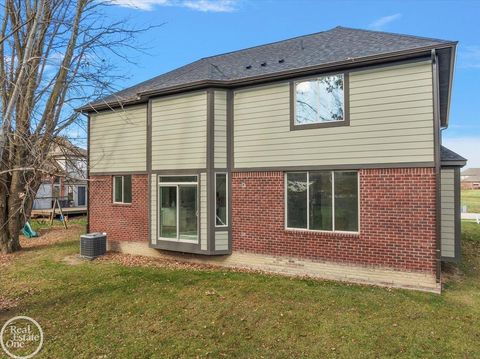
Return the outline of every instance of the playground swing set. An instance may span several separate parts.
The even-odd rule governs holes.
[[[56,216],[56,212],[55,212],[58,206],[60,217],[60,218],[63,223],[64,229],[68,229],[67,221],[65,216],[64,215],[60,201],[56,198],[55,197],[53,204],[53,206],[50,217],[50,225],[51,227]],[[32,229],[32,228],[29,222],[27,221],[22,229],[22,233],[26,236],[24,237],[31,238],[38,237],[38,233]]]

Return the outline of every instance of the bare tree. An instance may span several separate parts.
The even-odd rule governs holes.
[[[62,142],[57,140],[71,125],[85,128],[83,119],[73,108],[114,90],[112,84],[122,76],[109,59],[117,57],[130,61],[125,50],[139,48],[135,41],[138,33],[149,29],[128,28],[124,19],[108,23],[103,13],[109,3],[96,0],[5,0],[0,6],[0,95],[1,99],[0,160],[0,252],[9,253],[20,249],[19,233],[28,217],[35,195],[45,175],[57,175],[50,164],[48,154],[53,144]]]

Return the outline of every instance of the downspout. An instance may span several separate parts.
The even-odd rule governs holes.
[[[435,165],[436,197],[436,262],[436,282],[441,284],[441,191],[441,159],[440,148],[441,144],[440,127],[439,94],[439,80],[438,57],[434,48],[431,50],[432,68],[433,101],[434,129],[434,161]]]

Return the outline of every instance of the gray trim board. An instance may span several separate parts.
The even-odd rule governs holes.
[[[194,168],[190,169],[184,169],[156,170],[152,170],[151,172],[152,174],[163,175],[188,175],[193,173],[198,174],[207,172],[207,168]]]
[[[215,113],[215,91],[212,89],[207,89],[207,147],[206,151],[207,171],[207,242],[207,250],[209,253],[213,253],[215,249],[215,189],[214,166],[214,130],[215,123],[214,119]]]
[[[287,166],[265,167],[259,167],[237,168],[232,169],[233,172],[247,172],[270,171],[285,171],[308,170],[351,170],[366,169],[389,168],[412,168],[435,167],[435,162],[404,162],[402,163],[384,163],[362,164],[329,165],[303,166]]]
[[[436,189],[435,198],[436,196],[436,279],[439,284],[441,281],[441,169],[440,140],[441,142],[440,131],[439,92],[439,84],[438,58],[434,48],[431,52],[432,64],[432,77],[433,99],[433,104],[434,150],[435,171]]]
[[[227,253],[230,254],[232,253],[233,236],[233,232],[232,199],[233,198],[232,194],[233,190],[232,185],[232,172],[234,161],[234,140],[233,125],[234,127],[233,119],[234,99],[232,90],[228,90],[227,93],[227,160],[227,166],[228,188],[228,249]]]
[[[229,250],[216,250],[215,252],[211,253],[208,254],[211,256],[216,256],[231,255],[231,251]]]
[[[441,163],[441,167],[461,167],[465,166],[466,162],[464,161],[442,161]]]
[[[461,183],[460,168],[456,168],[454,171],[454,181],[455,185],[454,189],[455,193],[454,192],[455,200],[455,255],[455,259],[457,262],[461,260]]]
[[[204,254],[208,254],[201,250],[199,243],[189,243],[173,241],[158,240],[157,238],[157,242],[155,245],[150,243],[149,247],[157,249],[167,250],[171,251],[187,253]]]
[[[160,209],[159,194],[158,175],[156,175],[155,178],[156,185],[155,186],[156,195],[157,211],[157,215],[155,219],[156,223],[155,243],[155,245],[158,244],[159,240],[158,241],[159,236],[160,218],[160,212],[159,207]]]
[[[147,162],[146,166],[147,170],[147,173],[151,173],[152,165],[152,102],[153,101],[149,100],[147,106],[147,130],[146,147],[147,147],[146,151],[146,156]]]
[[[201,202],[202,192],[202,188],[201,173],[198,173],[197,178],[197,214],[198,212],[197,219],[197,232],[199,249],[201,250],[202,238],[202,231],[201,233],[202,227],[202,214],[201,207],[202,209]]]
[[[319,74],[315,76],[311,76],[304,78],[300,78],[289,81],[290,123],[290,131],[320,128],[350,126],[350,113],[349,106],[350,108],[349,79],[349,74],[348,70],[343,72],[332,72]],[[304,81],[313,80],[321,76],[325,76],[337,74],[341,74],[340,73],[344,75],[344,121],[334,121],[328,122],[307,124],[299,125],[295,124],[296,112],[296,96],[295,85],[297,82]]]
[[[151,188],[152,186],[151,179],[152,151],[152,101],[149,99],[147,107],[147,124],[146,128],[147,132],[146,147],[146,155],[147,165],[146,163],[147,173],[148,196],[147,203],[148,207],[147,209],[148,221],[147,219],[148,227],[147,231],[148,237],[148,242],[151,243],[152,239],[151,227],[152,223],[152,194]]]
[[[227,152],[228,150],[227,159],[227,168],[233,169],[234,167],[235,159],[234,155],[235,151],[234,146],[235,141],[234,128],[234,110],[235,96],[234,90],[229,90],[227,93]]]
[[[90,172],[90,175],[95,176],[110,176],[119,175],[117,176],[126,175],[145,175],[149,173],[146,171],[109,171],[107,172]]]
[[[90,121],[90,115],[87,115],[87,183],[88,184],[87,189],[87,223],[86,230],[88,234],[90,231],[90,185],[88,182],[89,179],[90,181],[90,174],[91,176],[90,169],[90,128],[91,130]]]

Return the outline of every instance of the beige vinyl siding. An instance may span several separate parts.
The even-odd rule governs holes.
[[[200,216],[200,238],[201,250],[207,250],[208,232],[207,230],[208,226],[207,199],[207,177],[206,173],[201,173],[200,176]]]
[[[455,210],[454,169],[448,168],[442,168],[441,171],[441,253],[442,257],[455,257]]]
[[[227,168],[227,128],[226,124],[227,120],[227,98],[226,91],[215,91],[214,96],[214,168]]]
[[[151,216],[151,243],[156,245],[157,241],[157,223],[158,219],[157,212],[157,175],[153,173],[150,177],[151,199],[151,212],[150,210]]]
[[[147,105],[142,105],[108,111],[104,111],[90,115],[90,159],[91,173],[106,172],[139,171],[146,171],[146,131],[147,109]]]
[[[215,250],[228,250],[228,231],[216,231],[215,234]]]
[[[187,169],[206,168],[206,148],[207,138],[206,134],[207,100],[206,92],[197,92],[160,98],[152,101],[152,170],[179,169]]]
[[[234,168],[356,164],[369,164],[415,162],[434,162],[433,102],[432,97],[432,70],[430,61],[426,61],[353,72],[349,75],[350,96],[350,126],[296,130],[290,131],[290,91],[288,82],[238,90],[234,94]]]

